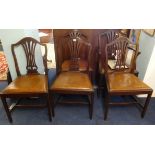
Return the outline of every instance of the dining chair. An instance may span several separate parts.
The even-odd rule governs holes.
[[[8,118],[11,123],[12,123],[13,119],[12,120],[11,112],[16,108],[21,108],[19,107],[28,108],[45,108],[45,106],[48,110],[48,114],[50,122],[52,120],[51,115],[51,109],[49,100],[48,89],[48,84],[47,57],[47,49],[46,45],[41,43],[35,39],[30,37],[25,37],[16,43],[11,45],[11,48],[14,61],[17,74],[17,75],[16,79],[12,80],[12,82],[1,91],[1,99],[6,112]],[[27,104],[23,104],[21,100],[26,98],[30,99],[39,98],[43,98],[47,102],[44,104]],[[7,102],[6,98],[17,99],[17,103],[13,103],[9,106]],[[45,50],[43,54],[41,54],[41,46],[43,46]]]
[[[82,36],[78,31],[73,31],[63,37],[61,41],[62,45],[61,43],[62,48],[69,52],[69,57],[67,61],[66,59],[66,65],[63,64],[60,72],[53,83],[50,87],[50,97],[51,101],[52,109],[54,109],[55,104],[60,101],[58,98],[56,102],[56,97],[54,96],[58,95],[61,97],[65,95],[69,95],[70,97],[76,95],[81,95],[80,99],[83,96],[87,97],[87,102],[89,106],[89,115],[90,119],[92,119],[93,111],[93,103],[94,91],[93,86],[90,79],[89,68],[91,49],[92,51],[92,45],[85,39]],[[74,100],[70,101],[71,100],[65,101],[61,100],[61,102],[66,103],[80,103],[81,101]],[[85,56],[82,59],[81,54]],[[65,69],[63,68],[67,68],[67,70]]]
[[[105,58],[105,67],[104,65],[106,84],[106,88],[104,98],[105,98],[104,107],[104,120],[108,119],[107,118],[109,107],[118,105],[118,106],[122,105],[135,104],[141,111],[141,117],[143,118],[146,112],[153,91],[150,87],[137,77],[134,73],[135,57],[136,59],[137,54],[135,50],[133,50],[129,51],[134,53],[133,54],[130,63],[127,64],[126,61],[127,61],[128,47],[131,44],[127,37],[120,37],[118,38],[112,42],[106,45]],[[147,95],[145,103],[142,104],[137,96],[138,95],[143,95],[141,94],[145,94]],[[123,102],[115,102],[111,100],[113,96],[119,96],[123,97]],[[113,61],[113,65],[109,63],[110,58],[109,60],[108,54],[110,53],[113,55],[115,59],[111,60]],[[125,97],[129,96],[129,102],[124,101]],[[111,68],[110,70],[108,69]]]

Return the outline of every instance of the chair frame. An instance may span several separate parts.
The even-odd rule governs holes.
[[[66,35],[65,35],[62,41],[68,41],[68,46],[69,44],[72,45],[70,44],[74,45],[72,47],[74,48],[70,48],[71,58],[71,64],[68,72],[72,71],[75,72],[81,72],[77,69],[79,69],[79,65],[78,62],[79,58],[78,57],[78,53],[80,49],[80,47],[79,43],[82,43],[88,46],[89,47],[88,56],[88,65],[87,69],[84,73],[88,74],[89,79],[91,79],[91,76],[89,72],[89,66],[90,56],[92,48],[92,45],[84,38],[82,34],[77,31],[73,31]],[[55,94],[59,94],[61,95],[65,94],[72,95],[76,94],[77,95],[84,95],[88,96],[89,108],[89,115],[90,119],[92,119],[93,111],[94,93],[94,91],[90,92],[91,91],[85,91],[81,90],[77,91],[73,90],[54,90],[50,89],[50,98],[53,111],[54,111],[54,107],[56,103],[54,98]],[[58,75],[61,74],[61,71],[60,71]],[[74,42],[75,40],[76,38],[76,42]],[[76,102],[71,102],[74,103]]]
[[[108,58],[107,59],[108,52],[108,48],[112,47],[112,48],[114,47],[115,43],[119,43],[119,41],[121,41],[122,45],[124,41],[126,45],[124,51],[126,51],[129,44],[131,44],[131,43],[128,39],[124,37],[121,37],[106,45],[106,58],[105,69],[106,87],[104,94],[105,99],[104,116],[104,120],[108,119],[107,118],[109,107],[110,106],[119,106],[132,104],[136,104],[136,105],[139,109],[141,112],[141,117],[144,118],[148,105],[150,101],[153,90],[151,88],[146,90],[139,90],[131,92],[129,91],[120,91],[122,90],[115,92],[110,92],[109,81],[108,74],[112,74],[110,73],[108,73],[108,62],[107,64]],[[110,102],[111,95],[112,96],[120,96],[125,97],[123,96],[128,96],[132,97],[133,100],[134,98],[134,102],[124,102],[114,103]],[[138,54],[137,52],[133,50],[134,54],[134,58],[130,61],[134,61],[132,62],[131,63],[131,68],[128,72],[134,74],[134,67],[135,63],[134,63]],[[136,95],[143,95],[141,94],[146,94],[147,96],[144,104],[141,104],[139,100]],[[121,72],[125,71],[125,59],[124,61],[123,68],[118,67],[118,69],[113,72]],[[121,52],[120,56],[122,54]],[[111,49],[113,50],[115,49]],[[121,65],[122,67],[122,64]]]
[[[41,108],[46,107],[48,108],[48,112],[49,120],[52,121],[51,114],[51,106],[50,106],[48,90],[47,91],[46,93],[36,92],[38,93],[12,93],[6,94],[2,92],[0,95],[9,121],[11,124],[13,121],[11,114],[11,113],[16,107],[19,108]],[[15,64],[16,72],[17,72],[17,76],[21,76],[21,75],[18,64],[14,48],[18,46],[22,45],[25,53],[27,57],[27,65],[26,67],[27,71],[27,75],[39,75],[38,70],[37,72],[38,67],[36,65],[34,55],[35,51],[35,47],[38,43],[40,46],[44,46],[45,50],[45,53],[43,57],[43,62],[45,71],[45,75],[47,78],[47,85],[48,83],[48,78],[47,61],[47,49],[46,44],[43,44],[33,38],[29,37],[25,37],[16,43],[11,45],[12,52]],[[46,104],[40,105],[32,105],[28,104],[28,105],[19,104],[22,98],[30,98],[32,97],[39,97],[45,98],[46,102]],[[18,99],[17,103],[13,103],[12,105],[8,106],[6,99],[7,98],[13,98]]]
[[[100,68],[105,68],[104,67],[105,57],[105,49],[100,48],[102,47],[101,44],[102,41],[101,41],[103,37],[106,38],[107,42],[107,44],[111,42],[120,37],[126,37],[126,35],[125,34],[121,34],[123,33],[121,32],[110,31],[112,30],[104,32],[100,34],[99,34],[98,38],[99,52],[99,67],[98,65],[99,70],[98,81],[97,80],[98,86],[97,93],[98,97],[100,96],[101,92],[101,90],[105,88],[105,82],[102,86],[102,78],[104,78],[104,79],[103,83],[105,80],[105,76],[100,72]],[[138,75],[138,71],[136,69],[136,60],[137,58],[140,54],[139,48],[139,44],[137,42],[134,46],[130,41],[130,46],[129,44],[128,49],[130,49],[134,51],[135,51],[135,56],[133,62],[134,64],[132,70],[137,77]],[[103,61],[103,57],[101,57],[103,51],[104,55],[104,59]],[[105,47],[106,49],[106,44]],[[101,67],[100,66],[101,64]]]

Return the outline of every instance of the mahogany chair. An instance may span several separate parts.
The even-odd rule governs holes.
[[[70,57],[68,61],[65,63],[70,62],[66,65],[67,70],[64,70],[63,65],[60,72],[53,83],[50,88],[50,94],[52,107],[54,108],[55,101],[55,97],[57,93],[61,96],[65,94],[71,95],[81,95],[87,97],[87,101],[89,104],[89,113],[90,119],[92,119],[93,107],[93,101],[94,91],[93,86],[90,79],[89,72],[89,64],[90,56],[92,48],[91,44],[81,37],[81,35],[78,31],[75,31],[71,32],[62,38],[62,47],[65,46],[66,50],[70,53]],[[83,60],[80,56],[83,52],[87,52],[87,57]],[[69,99],[68,101],[61,101],[65,103],[70,103]],[[79,103],[79,101],[71,101],[72,103],[77,102]]]
[[[99,52],[99,65],[98,63],[99,67],[98,65],[99,70],[99,74],[97,82],[98,84],[98,89],[97,91],[98,97],[101,92],[102,87],[104,87],[102,80],[103,81],[102,79],[105,78],[104,75],[104,71],[105,55],[105,50],[106,44],[110,43],[111,42],[117,38],[119,37],[119,33],[113,30],[109,30],[109,31],[104,32],[100,34],[99,34],[98,38]],[[112,58],[112,56],[110,52],[108,56]]]
[[[106,44],[107,44],[111,42],[120,37],[127,37],[128,39],[127,34],[126,34],[121,31],[119,32],[115,32],[114,30],[110,30],[100,34],[99,35],[98,42],[99,40],[99,70],[98,87],[98,92],[97,90],[98,97],[101,93],[101,89],[105,87],[105,78],[104,73],[105,73],[104,69],[105,57],[105,50]],[[133,68],[132,68],[135,75],[138,76],[138,71],[136,69],[136,62],[137,58],[140,53],[139,49],[139,45],[138,43],[136,44],[128,44],[130,45],[126,48],[128,48],[127,59],[126,63],[129,63],[130,60],[131,62],[135,64],[133,64]],[[110,60],[114,59],[113,55],[109,51],[108,56]],[[135,52],[134,61],[131,61],[132,57],[132,52],[133,54],[132,50],[135,51],[134,54]],[[125,64],[127,65],[129,64]],[[109,69],[110,71],[110,68]]]
[[[36,40],[30,37],[27,37],[20,40],[20,41],[16,43],[11,45],[12,52],[15,64],[17,74],[17,78],[10,83],[3,91],[2,89],[1,95],[0,95],[8,118],[11,123],[12,121],[11,111],[15,109],[15,107],[24,107],[26,108],[31,107],[47,108],[48,110],[49,119],[51,122],[51,109],[49,101],[48,88],[48,80],[47,73],[48,75],[47,68],[47,48],[45,44],[43,44]],[[47,103],[38,105],[34,104],[33,105],[27,104],[24,105],[19,101],[23,98],[27,98],[32,99],[35,97],[43,98],[47,101],[45,102]],[[43,70],[41,74],[39,71],[39,67],[37,66],[36,59],[36,55],[38,55],[40,50],[40,46],[42,46],[46,49],[43,55],[41,55],[42,59]],[[26,64],[25,74],[20,72],[22,71],[21,70],[19,62],[19,57],[16,55],[22,53],[22,51],[25,56]],[[19,99],[17,103],[15,104],[13,103],[12,105],[8,106],[6,98],[14,98]],[[24,57],[22,57],[23,59],[22,60],[24,61]]]
[[[135,64],[133,63],[135,60],[136,55],[136,51],[132,50],[133,54],[130,64],[126,65],[128,48],[130,42],[127,38],[123,37],[119,37],[121,38],[118,38],[112,42],[106,45],[106,61],[104,69],[105,69],[106,86],[105,97],[104,110],[105,110],[104,114],[104,118],[106,121],[108,113],[109,107],[109,106],[114,105],[126,105],[131,103],[135,103],[141,111],[141,117],[143,118],[145,114],[151,97],[153,90],[142,81],[136,76],[134,75],[134,71],[133,69]],[[112,100],[110,100],[112,96],[122,96],[125,100],[125,96],[129,96],[132,98],[132,102],[116,103],[110,101]],[[115,58],[113,68],[109,71],[110,66],[108,62],[109,60],[108,54],[111,53]],[[147,96],[146,100],[144,104],[140,103],[136,95],[140,95],[142,94],[147,94]]]

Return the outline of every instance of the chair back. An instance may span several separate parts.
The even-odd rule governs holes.
[[[79,68],[79,63],[81,59],[85,60],[86,61],[88,65],[87,66],[86,72],[88,72],[89,68],[90,59],[91,49],[92,51],[92,46],[81,33],[76,30],[73,31],[63,37],[61,44],[62,45],[61,47],[63,52],[69,52],[69,58],[70,62],[69,71],[80,71]]]
[[[105,73],[108,73],[109,68],[113,70],[115,73],[116,71],[123,72],[132,72],[134,71],[133,67],[134,69],[136,54],[136,50],[134,50],[130,48],[130,55],[129,52],[129,45],[132,43],[127,39],[129,38],[124,37],[120,37],[118,38],[112,42],[106,45],[106,54],[105,52],[106,58],[105,69]],[[109,53],[111,53],[114,58],[115,59],[110,59],[108,56]],[[128,60],[129,58],[130,60],[130,61]]]
[[[47,47],[46,45],[41,43],[35,39],[30,37],[25,37],[16,43],[11,45],[11,48],[15,64],[17,75],[17,76],[21,76],[22,75],[21,70],[20,63],[19,59],[22,59],[23,63],[22,61],[23,65],[25,63],[25,67],[24,68],[26,73],[24,74],[39,74],[38,67],[39,69],[39,65],[36,64],[42,64],[42,69],[43,73],[47,75],[48,72],[47,67]],[[43,46],[45,50],[43,51],[45,52],[41,52],[41,46]],[[18,50],[15,49],[18,48]],[[38,57],[38,61],[37,58],[37,57]],[[24,61],[25,59],[25,62]]]

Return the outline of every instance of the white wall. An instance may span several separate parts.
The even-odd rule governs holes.
[[[144,82],[145,82],[150,86],[152,87],[154,91],[152,96],[155,97],[155,44],[153,50],[148,66],[144,77]]]
[[[139,49],[141,53],[138,57],[137,62],[137,70],[139,71],[139,75],[140,79],[142,79],[143,80],[148,66],[153,50],[155,43],[155,36],[153,37],[152,37],[148,35],[142,31],[141,30],[141,34],[139,40]]]
[[[141,32],[141,33],[139,41],[140,51],[141,53],[139,57],[138,56],[137,65],[137,70],[139,71],[139,75],[140,79],[144,81],[147,84],[154,90],[155,90],[155,36],[152,37],[146,34],[142,31]],[[155,97],[155,93],[154,91],[152,96]]]
[[[37,28],[36,30],[30,29],[0,29],[0,38],[2,42],[3,47],[7,60],[12,79],[14,80],[17,76],[15,68],[14,62],[11,51],[11,44],[15,43],[21,39],[26,36],[30,36],[37,39],[38,41],[39,39],[39,34]]]
[[[30,36],[38,40],[40,40],[39,37],[39,33],[38,29],[24,29],[24,32],[25,36]]]

